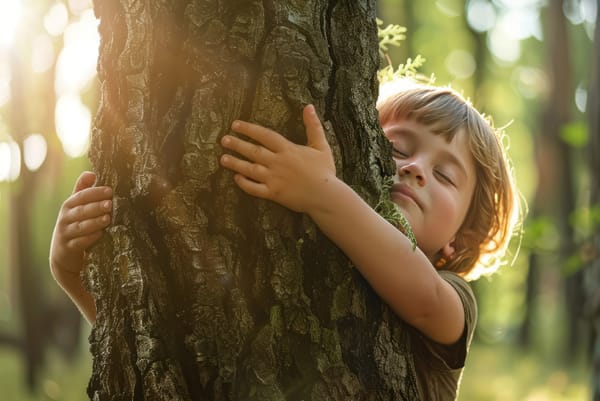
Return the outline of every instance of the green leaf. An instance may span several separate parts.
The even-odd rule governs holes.
[[[569,145],[576,148],[582,148],[587,145],[588,141],[588,132],[587,125],[583,122],[575,122],[564,125],[561,129],[560,136],[563,141]]]
[[[403,78],[410,78],[418,82],[431,83],[434,81],[434,77],[426,77],[419,74],[418,69],[427,61],[421,55],[417,55],[414,60],[410,58],[407,59],[406,63],[399,65],[396,70],[390,65],[389,65],[378,71],[378,77],[380,84],[397,80]]]
[[[576,253],[567,258],[562,267],[562,271],[564,275],[569,276],[575,273],[583,268],[584,264],[579,254]]]
[[[406,38],[405,34],[406,28],[399,25],[393,24],[388,25],[382,29],[383,21],[377,18],[378,31],[379,43],[379,47],[380,51],[384,53],[388,51],[388,46],[394,46],[399,47],[402,41]]]

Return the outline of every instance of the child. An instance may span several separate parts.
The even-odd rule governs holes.
[[[459,95],[450,89],[418,85],[398,91],[379,105],[381,125],[392,146],[397,169],[391,196],[409,222],[416,237],[418,248],[414,250],[411,242],[402,232],[382,218],[347,185],[337,178],[333,157],[314,107],[309,105],[303,111],[307,140],[307,146],[296,145],[274,131],[250,123],[235,121],[232,129],[252,139],[254,144],[227,134],[222,139],[222,145],[245,158],[224,154],[220,160],[223,166],[236,172],[234,179],[239,187],[250,195],[272,200],[290,209],[310,216],[323,232],[344,251],[378,294],[403,320],[416,329],[411,339],[417,382],[422,401],[456,399],[460,377],[475,325],[477,311],[475,299],[464,278],[473,277],[497,267],[511,236],[517,207],[511,175],[499,137],[483,117]],[[96,319],[93,301],[83,288],[79,279],[85,249],[98,239],[110,220],[110,188],[93,187],[94,175],[84,172],[77,182],[73,195],[65,201],[58,218],[52,241],[50,261],[53,275],[91,323]]]
[[[417,241],[418,249],[414,251],[410,240],[398,229],[382,218],[347,185],[337,178],[333,157],[314,107],[309,105],[302,111],[308,145],[296,145],[274,131],[247,122],[235,121],[231,128],[255,141],[249,142],[230,135],[222,137],[222,146],[242,156],[222,155],[221,164],[235,172],[234,180],[242,190],[251,195],[274,201],[292,210],[308,214],[319,227],[353,262],[379,296],[406,322],[418,331],[411,339],[417,384],[422,400],[455,400],[459,382],[476,321],[476,301],[464,278],[475,277],[498,267],[514,228],[517,206],[512,179],[500,139],[487,121],[457,93],[447,88],[416,85],[400,91],[381,102],[379,107],[381,127],[390,141],[398,172],[390,195],[409,222]]]
[[[76,183],[72,195],[62,204],[53,233],[50,250],[50,266],[52,274],[55,279],[72,300],[90,324],[95,323],[96,313],[95,305],[92,296],[85,290],[80,276],[84,263],[85,250],[101,238],[103,231],[110,223],[110,215],[112,208],[112,189],[108,187],[93,187],[96,178],[93,172],[83,172],[79,177]]]

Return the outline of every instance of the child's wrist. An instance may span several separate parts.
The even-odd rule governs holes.
[[[76,277],[80,276],[81,269],[71,269],[51,258],[50,261],[50,267],[52,272],[55,276],[58,275],[64,275]]]
[[[55,280],[63,290],[70,294],[74,291],[78,291],[83,288],[83,284],[80,272],[76,272],[68,270],[64,270],[52,268],[52,274]]]
[[[344,193],[344,187],[348,187],[345,183],[333,174],[323,178],[324,181],[317,192],[310,194],[311,198],[311,203],[309,208],[304,212],[313,220],[317,219],[321,216],[331,213],[336,207],[339,197]]]

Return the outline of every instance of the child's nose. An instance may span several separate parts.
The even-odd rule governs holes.
[[[412,176],[417,182],[421,186],[425,185],[426,181],[425,175],[422,169],[419,164],[413,161],[414,162],[405,163],[398,165],[398,173],[400,177],[410,178],[408,177]]]

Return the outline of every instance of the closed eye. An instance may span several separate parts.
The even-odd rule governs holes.
[[[453,186],[457,186],[456,185],[450,176],[449,176],[443,172],[438,170],[435,171],[435,172],[438,176],[442,180]]]
[[[398,147],[398,146],[395,142],[391,142],[392,148],[392,156],[395,158],[401,158],[403,159],[408,157],[408,154],[404,151]]]
[[[392,156],[395,158],[401,158],[403,159],[408,157],[408,155],[407,154],[400,151],[396,149],[393,149],[392,152]]]

